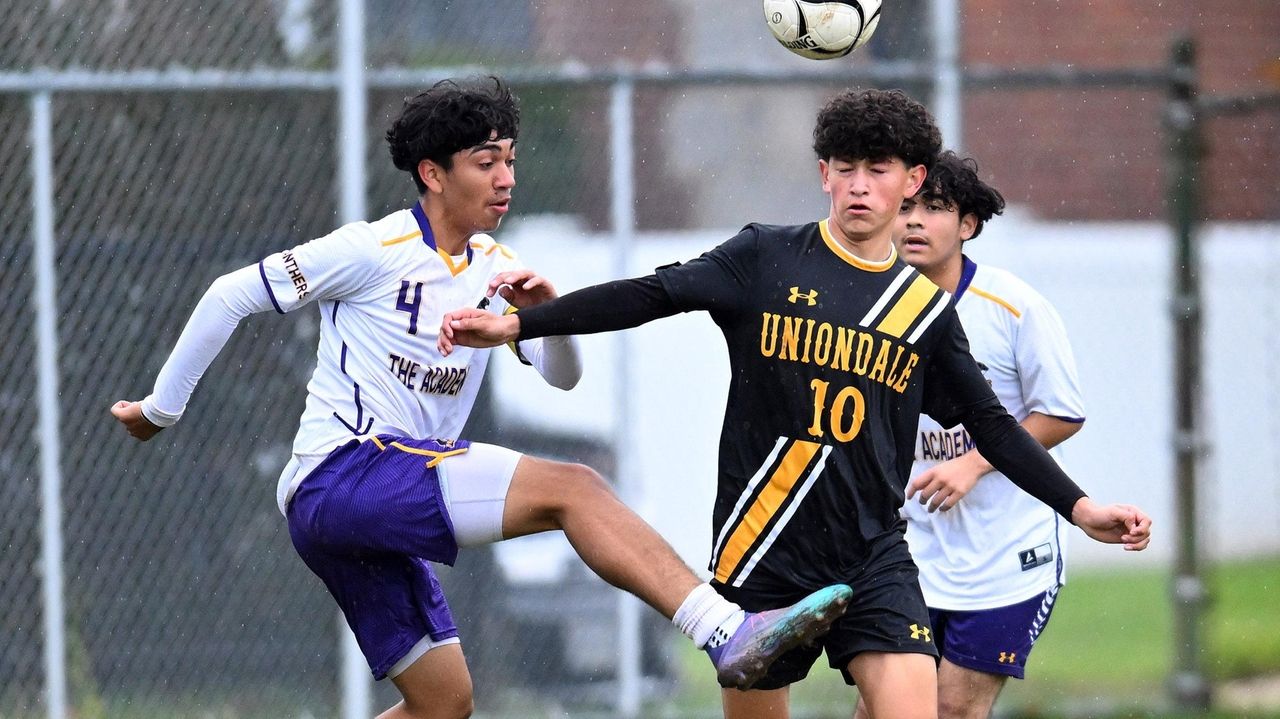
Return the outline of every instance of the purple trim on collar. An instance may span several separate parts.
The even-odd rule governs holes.
[[[955,292],[954,296],[957,300],[961,298],[969,286],[977,270],[977,265],[966,256],[962,255],[962,273]]]
[[[422,208],[420,202],[415,202],[411,210],[414,217],[422,233],[422,238],[425,244],[434,251],[439,251],[429,221]],[[465,248],[465,252],[468,265],[471,264],[473,252],[469,242]]]
[[[274,295],[265,273],[264,259],[259,264],[260,275],[265,286],[272,304],[276,312],[280,314],[285,314]]]

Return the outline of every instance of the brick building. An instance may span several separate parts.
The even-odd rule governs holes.
[[[1164,97],[1162,90],[1110,88],[1097,90],[983,91],[964,94],[965,148],[984,160],[984,167],[1013,202],[1027,204],[1040,216],[1067,219],[1157,219],[1163,216],[1166,146],[1161,127]],[[1021,69],[1061,63],[1086,68],[1153,67],[1168,62],[1171,45],[1179,34],[1188,33],[1197,44],[1201,92],[1235,96],[1280,91],[1280,3],[1263,0],[1223,0],[1211,6],[1186,0],[1153,3],[1142,0],[970,0],[962,3],[962,60],[967,64]],[[1271,110],[1238,117],[1216,119],[1205,124],[1204,211],[1209,218],[1223,220],[1280,219],[1280,110]]]
[[[832,85],[733,87],[642,90],[637,119],[638,220],[643,228],[730,225],[749,215],[772,221],[802,221],[824,210],[815,188],[808,134],[816,106],[842,84],[838,71]],[[1017,208],[1039,217],[1066,220],[1159,220],[1165,216],[1167,138],[1162,126],[1167,91],[1161,87],[1112,87],[996,90],[969,86],[962,93],[963,146]],[[1271,0],[1222,0],[1211,7],[1183,0],[960,0],[961,60],[967,68],[1025,69],[1066,65],[1083,68],[1158,68],[1168,64],[1174,39],[1186,32],[1197,42],[1202,93],[1241,95],[1280,91],[1280,4]],[[550,64],[581,63],[586,66],[661,65],[675,69],[778,68],[814,69],[814,64],[779,50],[767,36],[757,3],[738,0],[700,0],[696,7],[674,0],[639,0],[623,4],[549,0],[534,13],[539,61]],[[1280,109],[1205,122],[1204,213],[1215,220],[1280,220]],[[885,0],[883,20],[871,45],[848,58],[821,64],[822,70],[856,67],[878,60],[930,61],[933,49],[929,28],[930,0]],[[591,194],[607,180],[602,174],[578,197],[579,208],[598,227],[607,226],[606,196]],[[576,108],[592,144],[608,141],[601,108]],[[929,85],[905,88],[927,102]]]

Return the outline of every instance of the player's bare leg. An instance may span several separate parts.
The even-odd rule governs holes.
[[[460,645],[455,643],[433,648],[392,679],[405,700],[380,715],[376,719],[461,719],[471,716],[473,709],[473,691],[471,677]]]
[[[819,590],[788,607],[750,614],[719,596],[710,585],[702,583],[658,534],[618,499],[601,477],[588,467],[521,456],[506,493],[501,524],[504,539],[560,528],[585,563],[604,580],[639,597],[674,623],[709,654],[721,686],[747,689],[763,676],[774,659],[800,644],[824,634],[846,608],[852,592],[848,586],[836,585]]]
[[[860,696],[859,696],[853,715],[854,719],[871,719],[864,702]]]
[[[502,523],[504,538],[512,538],[545,531],[562,530],[578,554],[593,571],[610,584],[631,592],[670,619],[686,596],[701,583],[665,540],[621,502],[600,475],[588,467],[523,456],[517,466],[507,493]]]
[[[924,654],[905,653],[863,652],[850,661],[848,669],[860,691],[859,710],[872,719],[937,719],[937,675],[934,658]]]
[[[735,689],[722,689],[722,705],[725,719],[789,719],[789,686],[777,689],[740,691]]]
[[[955,664],[943,658],[938,670],[938,709],[939,719],[987,719],[990,715],[996,700],[1007,680],[1006,676],[977,671]]]
[[[994,704],[1009,677],[972,670],[959,666],[943,658],[938,669],[938,719],[987,719],[991,714]],[[854,713],[854,719],[872,719],[860,699]]]

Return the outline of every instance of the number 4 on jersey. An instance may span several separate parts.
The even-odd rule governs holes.
[[[396,309],[409,313],[408,333],[416,336],[421,300],[423,282],[412,283],[412,300],[408,299],[411,283],[407,280],[402,280],[397,302]]]

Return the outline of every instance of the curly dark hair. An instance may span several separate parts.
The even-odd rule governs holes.
[[[452,155],[459,151],[483,144],[495,134],[500,139],[516,139],[519,125],[518,101],[509,88],[495,75],[459,83],[452,80],[440,81],[424,92],[405,100],[402,111],[385,134],[393,164],[397,169],[410,173],[420,194],[425,193],[426,187],[418,172],[418,164],[426,158],[450,170]]]
[[[926,202],[937,201],[957,210],[961,218],[970,213],[976,217],[977,223],[971,239],[979,236],[985,222],[995,215],[1001,215],[1006,205],[1002,194],[979,178],[977,161],[972,158],[962,158],[952,151],[948,150],[940,155],[928,171],[927,177],[918,197]]]
[[[832,98],[819,112],[813,134],[813,148],[821,160],[841,159],[846,161],[900,159],[909,167],[931,164],[941,149],[941,134],[932,117],[925,107],[899,90],[846,91]]]

